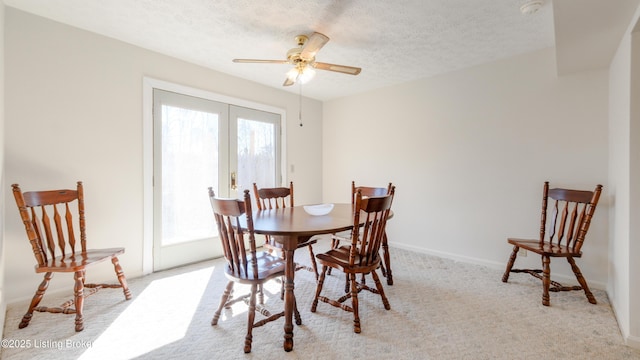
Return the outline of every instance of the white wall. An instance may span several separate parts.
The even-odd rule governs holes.
[[[592,287],[604,288],[607,281],[608,217],[609,208],[607,174],[608,153],[607,98],[607,74],[606,69],[557,78],[552,49],[540,51],[440,76],[324,103],[323,178],[324,201],[346,201],[350,196],[350,180],[369,185],[384,185],[390,181],[396,185],[395,216],[389,224],[389,241],[393,245],[448,257],[504,268],[511,250],[506,241],[507,236],[538,238],[542,183],[548,179],[552,186],[569,187],[593,190],[597,184],[604,184],[604,194],[598,207],[583,249],[585,255],[577,262]],[[551,262],[552,275],[564,275],[576,282],[566,261],[555,260]],[[528,256],[515,263],[539,266],[540,257]]]
[[[630,136],[629,189],[629,249],[628,253],[629,263],[629,304],[633,304],[629,310],[629,335],[626,343],[636,348],[640,349],[640,302],[640,283],[637,278],[640,274],[640,232],[640,110],[640,104],[638,100],[640,96],[640,23],[636,19],[636,25],[632,37],[632,53],[631,70],[632,74],[631,97],[632,101],[629,132]]]
[[[640,302],[640,285],[637,280],[640,269],[637,259],[640,258],[640,246],[638,242],[640,235],[640,222],[637,220],[640,214],[640,106],[636,100],[640,94],[640,32],[632,30],[638,21],[640,14],[637,10],[634,19],[619,46],[610,67],[609,78],[609,94],[610,164],[609,168],[610,190],[610,201],[613,205],[610,212],[610,280],[607,290],[623,336],[629,345],[640,348],[640,310],[638,306]]]
[[[296,121],[298,110],[297,95],[236,78],[88,32],[57,23],[10,8],[6,8],[6,110],[5,137],[6,161],[5,176],[7,184],[18,183],[26,190],[75,186],[77,180],[84,180],[89,241],[92,247],[126,246],[126,253],[120,260],[128,278],[142,274],[143,242],[143,103],[143,76],[154,78],[284,109],[293,117],[286,125],[288,165],[295,164],[295,173],[288,172],[288,178],[296,183],[296,203],[321,202],[321,145],[322,110],[320,102],[306,98],[303,104],[305,117],[303,128]],[[6,197],[5,249],[11,256],[6,258],[6,299],[10,301],[32,296],[42,277],[33,272],[34,259],[27,241],[9,185],[2,187]],[[108,263],[87,276],[91,280],[113,279],[112,266]],[[70,277],[52,282],[50,291],[61,289],[68,291],[73,281]]]
[[[629,243],[629,140],[630,94],[630,61],[631,47],[628,37],[622,44],[612,62],[610,69],[610,108],[609,112],[610,124],[610,166],[609,170],[610,198],[613,205],[610,215],[610,236],[612,240],[610,244],[610,269],[611,279],[607,289],[618,318],[623,334],[628,334],[629,324],[629,264],[630,260],[628,255]]]

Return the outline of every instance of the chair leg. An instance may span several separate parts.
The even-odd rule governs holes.
[[[228,298],[224,307],[226,309],[232,309],[232,304],[229,302],[231,298],[232,300],[234,296],[234,288],[232,287],[229,293]]]
[[[299,312],[297,306],[297,301],[294,295],[294,316],[296,325],[298,325],[298,326],[302,324],[302,320]]]
[[[356,279],[356,273],[349,273],[349,281],[351,285],[351,291],[352,307],[354,315],[354,333],[361,333],[361,327],[359,315],[359,303],[357,295],[358,295],[358,291]]]
[[[390,256],[389,252],[386,231],[383,237],[382,246],[384,253],[384,264],[382,267],[383,275],[386,276],[388,285],[393,285],[393,279],[391,267],[390,262]],[[386,273],[385,275],[385,271],[386,269]]]
[[[284,294],[285,290],[284,288],[285,280],[284,276],[280,278],[281,285],[280,290],[280,299],[284,301]]]
[[[316,312],[319,297],[323,287],[323,285],[328,268],[326,265],[323,265],[322,268],[317,284],[315,296],[311,307],[311,312]]]
[[[349,274],[345,273],[345,284],[344,291],[345,293],[349,293],[350,291],[350,287]],[[360,282],[362,285],[366,285],[366,274],[362,273]]]
[[[280,277],[281,286],[280,291],[280,298],[283,302],[284,301],[285,291],[284,284],[285,286],[285,276],[281,276],[283,277]],[[280,253],[282,260],[286,261],[285,256],[285,252]]]
[[[542,260],[543,273],[542,280],[543,285],[542,304],[545,306],[549,306],[550,304],[549,290],[551,281],[550,278],[550,257],[542,255]]]
[[[257,288],[258,302],[258,304],[263,305],[264,305],[264,296],[263,285],[261,284],[259,284]]]
[[[339,247],[339,240],[338,240],[334,237],[332,237],[331,242],[331,249],[335,249]],[[329,268],[327,274],[330,275],[331,275],[332,268]]]
[[[319,276],[316,262],[314,253],[311,245],[309,245],[308,248],[310,256],[312,269],[315,275],[316,281],[318,281]]]
[[[76,271],[74,274],[75,285],[74,286],[74,298],[76,315],[75,324],[75,331],[78,332],[83,330],[83,314],[84,292],[84,280],[83,271]]]
[[[217,324],[221,314],[222,309],[224,308],[231,295],[234,284],[234,282],[233,281],[229,281],[224,291],[218,308],[215,313],[211,323],[212,326],[218,325]]]
[[[53,275],[52,272],[45,273],[43,281],[40,284],[36,292],[33,297],[28,310],[23,317],[19,325],[20,329],[24,328],[28,326],[30,321],[33,316],[33,311],[38,305],[41,301],[48,287],[50,281]]]
[[[519,248],[518,246],[514,246],[513,250],[511,254],[508,262],[506,268],[504,275],[503,273],[502,282],[506,283],[508,280],[509,276],[518,254]]]
[[[251,291],[249,307],[248,314],[247,333],[245,337],[244,352],[249,353],[251,352],[252,336],[252,331],[255,320],[256,300],[257,288],[257,284],[251,284]]]
[[[586,280],[581,273],[581,272],[575,261],[572,257],[567,257],[567,260],[571,266],[572,269],[578,281],[582,287],[588,300],[591,304],[597,304],[597,302],[594,296],[591,292],[587,284]]]
[[[128,287],[126,280],[126,278],[120,265],[117,257],[113,257],[111,260],[119,282],[121,284],[125,298],[126,300],[130,300],[132,297],[131,293]]]
[[[346,293],[350,292],[350,281],[349,274],[345,273],[345,283],[344,292]]]
[[[382,299],[383,304],[386,310],[390,310],[391,309],[390,304],[384,292],[384,290],[379,278],[375,270],[371,272],[371,273],[377,289]]]

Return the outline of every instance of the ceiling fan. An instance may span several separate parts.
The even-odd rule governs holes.
[[[315,61],[316,54],[329,40],[328,36],[315,32],[309,36],[303,35],[299,35],[295,37],[298,46],[287,51],[287,60],[237,59],[233,59],[233,62],[240,63],[263,63],[290,64],[295,67],[289,71],[285,80],[282,86],[289,86],[299,81],[303,83],[309,80],[316,72],[312,69],[317,69],[330,71],[353,75],[357,75],[361,72],[361,68],[349,66],[333,64]]]

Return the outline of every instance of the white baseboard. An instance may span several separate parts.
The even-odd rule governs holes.
[[[465,256],[457,254],[445,252],[401,244],[393,242],[389,242],[390,246],[406,250],[453,260],[456,261],[485,266],[493,269],[505,271],[507,258],[504,263],[473,257]],[[601,290],[606,290],[606,284],[601,282],[590,280],[588,284],[590,288]],[[575,282],[575,277],[569,276],[565,276],[560,274],[556,275],[554,273],[553,277],[561,282]]]
[[[628,335],[625,339],[626,345],[632,348],[639,349],[640,349],[640,337]]]
[[[463,256],[456,254],[434,250],[402,244],[391,242],[389,244],[390,246],[414,252],[426,254],[449,259],[462,262],[486,266],[491,268],[498,269],[504,269],[505,264],[500,263],[477,258],[473,257]]]
[[[42,299],[60,296],[65,294],[69,294],[69,299],[73,298],[73,288],[48,289],[46,292],[46,297]],[[5,312],[7,304],[10,306],[21,303],[25,303],[25,311],[30,304],[26,303],[33,299],[34,293],[29,295],[23,296],[18,298],[12,299],[8,302],[4,304],[3,303]],[[42,300],[45,301],[47,300]],[[4,315],[4,310],[3,313]]]

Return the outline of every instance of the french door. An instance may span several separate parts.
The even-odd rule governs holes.
[[[280,115],[154,88],[153,93],[153,240],[153,271],[160,270],[221,256],[222,252],[206,189],[211,186],[218,197],[241,197],[243,189],[251,189],[253,181],[263,186],[273,186],[280,183]]]

